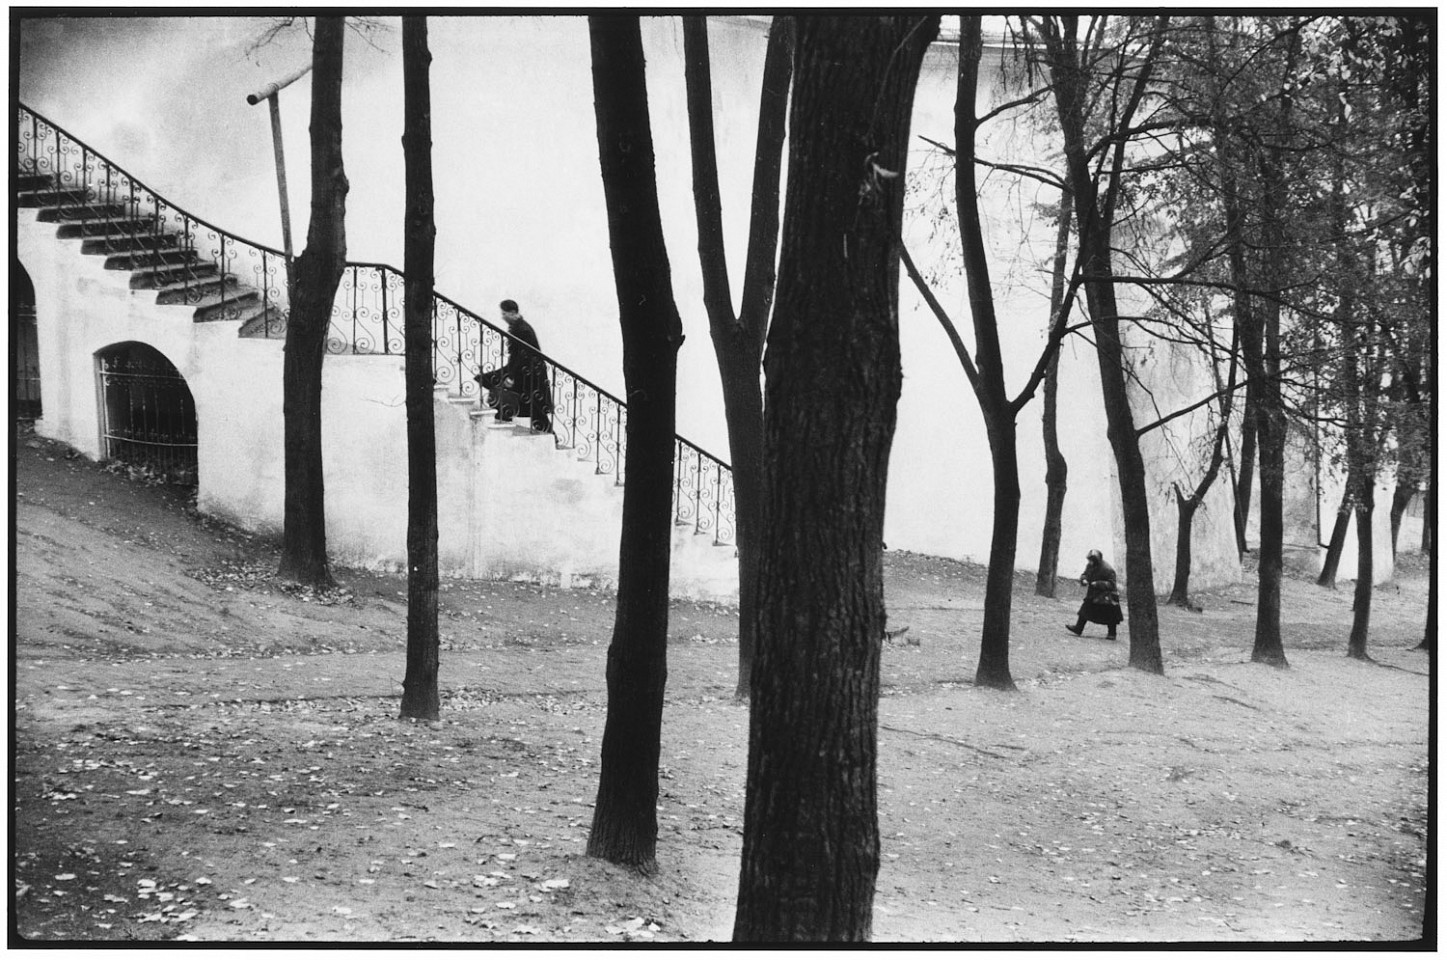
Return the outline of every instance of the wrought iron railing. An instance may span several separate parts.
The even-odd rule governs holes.
[[[154,270],[155,283],[177,293],[182,302],[216,304],[213,318],[248,319],[262,337],[283,337],[288,306],[286,257],[282,251],[235,236],[175,206],[73,135],[20,104],[16,144],[18,173],[44,178],[45,206],[58,209],[60,221],[84,224],[77,228],[83,235],[106,239],[118,253],[134,238],[139,263]],[[621,485],[624,479],[627,406],[621,399],[543,353],[552,403],[550,428],[557,448],[570,450]],[[405,283],[402,272],[380,263],[348,263],[334,302],[326,349],[333,354],[402,354]],[[519,350],[521,343],[500,327],[438,293],[431,304],[434,380],[461,398],[479,398],[478,373],[503,366],[506,343]],[[732,472],[726,463],[686,439],[676,437],[674,519],[722,545],[734,543]]]

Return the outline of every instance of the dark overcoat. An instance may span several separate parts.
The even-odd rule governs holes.
[[[537,335],[529,323],[519,318],[510,324],[510,332],[516,341],[506,341],[507,359],[502,367],[481,373],[475,378],[486,393],[488,405],[497,408],[499,419],[508,420],[519,415],[528,417],[533,428],[541,432],[551,431],[551,415],[554,409],[547,363],[541,355]]]
[[[1112,626],[1123,621],[1115,571],[1112,566],[1102,559],[1091,559],[1080,578],[1080,582],[1087,586],[1087,593],[1079,614],[1085,621]]]

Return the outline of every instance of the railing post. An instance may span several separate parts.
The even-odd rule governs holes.
[[[383,354],[390,354],[389,343],[388,316],[387,305],[387,289],[386,270],[383,268],[378,270],[378,276],[380,292],[381,321]]]
[[[457,389],[460,396],[465,396],[465,384],[463,377],[465,370],[463,363],[463,351],[462,312],[460,308],[454,307],[456,338],[456,355]],[[434,306],[437,301],[434,297]]]
[[[675,485],[673,510],[675,524],[679,520],[682,503],[682,475],[683,471],[682,456],[682,443],[675,438]]]
[[[352,352],[357,353],[357,288],[361,284],[357,284],[357,270],[356,266],[350,266],[350,271],[352,271]]]
[[[552,412],[554,441],[555,445],[555,450],[561,448],[557,428],[557,406],[556,399],[558,395],[557,389],[558,375],[556,364],[553,364],[550,370],[549,377],[549,395],[554,398],[554,408]]]
[[[697,455],[695,478],[695,535],[699,534],[702,517],[701,495],[702,491],[702,453],[700,450]]]
[[[715,486],[713,527],[715,535],[714,541],[715,545],[720,545],[722,505],[722,464],[716,461],[715,472]]]

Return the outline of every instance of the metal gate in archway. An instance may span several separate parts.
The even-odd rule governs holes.
[[[162,354],[143,343],[130,343],[108,348],[97,355],[101,388],[103,457],[137,466],[174,483],[196,483],[198,433],[194,400],[184,378]]]
[[[14,409],[17,420],[30,421],[38,419],[42,415],[37,328],[37,313],[33,286],[26,271],[17,263],[13,263],[11,271],[13,310],[11,317],[11,350],[14,373]]]

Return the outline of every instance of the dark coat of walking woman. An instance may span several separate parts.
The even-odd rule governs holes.
[[[1103,624],[1107,627],[1107,639],[1117,639],[1117,625],[1123,621],[1115,571],[1098,550],[1091,550],[1087,556],[1087,565],[1079,580],[1087,589],[1086,597],[1079,610],[1077,622],[1065,628],[1077,636],[1081,635],[1087,622]]]
[[[514,300],[503,300],[500,306],[509,334],[517,340],[506,344],[508,358],[502,367],[480,373],[476,378],[483,392],[487,406],[496,408],[495,420],[509,422],[519,415],[528,417],[534,431],[550,432],[553,403],[546,361],[540,356],[540,345],[535,331],[521,316]]]

